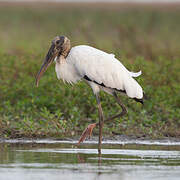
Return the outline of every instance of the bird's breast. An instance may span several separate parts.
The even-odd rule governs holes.
[[[72,84],[77,82],[77,81],[81,79],[80,75],[77,73],[73,65],[68,63],[64,61],[64,62],[61,63],[57,62],[56,63],[55,68],[56,74],[58,79],[61,79],[65,82]]]

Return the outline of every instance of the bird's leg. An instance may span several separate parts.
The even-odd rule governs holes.
[[[121,113],[118,114],[108,118],[103,122],[108,122],[116,118],[124,116],[126,113],[127,115],[127,110],[123,103],[122,103],[120,99],[117,95],[116,92],[113,92],[113,94],[117,102],[121,107],[122,109]]]
[[[89,125],[88,126],[83,132],[78,142],[78,145],[85,140],[88,135],[90,139],[90,136],[91,138],[92,132],[94,128],[97,124],[98,123],[94,123]]]
[[[98,106],[99,118],[99,140],[98,149],[98,153],[101,154],[101,150],[102,138],[102,131],[104,122],[104,118],[102,109],[99,96],[97,95],[99,94],[96,94],[96,98]]]
[[[103,113],[99,97],[100,96],[96,95],[97,105],[98,103],[99,119],[99,123],[96,123],[88,125],[88,126],[83,132],[79,140],[78,145],[85,140],[85,139],[88,135],[90,137],[95,126],[96,128],[96,125],[99,125],[99,146],[98,150],[101,149],[102,135],[102,127],[104,123],[104,122],[108,122],[111,121],[116,118],[124,116],[124,115],[128,113],[127,112],[126,108],[117,95],[116,92],[113,92],[113,94],[118,104],[121,106],[122,110],[119,114],[113,116],[108,118],[105,120],[104,121]]]
[[[83,132],[79,140],[78,145],[85,140],[88,135],[90,137],[95,126],[96,128],[96,125],[99,125],[99,144],[98,149],[99,153],[101,152],[102,136],[102,130],[104,122],[104,118],[102,109],[99,96],[100,95],[96,94],[96,99],[98,106],[99,119],[99,123],[96,123],[88,125],[88,126]]]

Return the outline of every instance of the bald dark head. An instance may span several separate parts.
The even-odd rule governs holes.
[[[64,44],[65,36],[57,36],[53,39],[52,44],[53,44],[58,48],[62,46]]]
[[[52,62],[54,61],[55,57],[59,57],[61,56],[65,58],[66,58],[70,51],[71,45],[70,46],[70,41],[67,37],[63,36],[56,36],[53,40],[50,48],[49,49],[49,50],[45,58],[43,65],[42,64],[41,68],[36,77],[36,85],[38,86],[39,81],[44,72],[45,72]]]

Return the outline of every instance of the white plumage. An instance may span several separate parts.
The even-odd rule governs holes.
[[[119,60],[117,60],[113,54],[109,54],[107,53],[92,47],[84,45],[79,45],[81,46],[76,46],[71,49],[66,59],[58,61],[56,59],[56,67],[55,67],[58,79],[61,79],[69,83],[75,83],[79,80],[83,79],[86,76],[92,81],[88,81],[94,92],[98,92],[101,89],[106,91],[104,86],[109,89],[109,93],[111,93],[110,89],[111,90],[118,90],[125,91],[128,97],[133,98],[142,99],[143,95],[143,91],[141,87],[133,77],[137,77],[141,75],[141,71],[137,73],[131,72],[127,70]],[[100,84],[105,85],[100,87]]]

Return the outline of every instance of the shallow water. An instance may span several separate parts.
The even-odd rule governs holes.
[[[45,139],[43,140],[0,140],[0,180],[42,180],[47,179],[54,180],[58,179],[75,180],[83,179],[104,180],[114,179],[121,180],[130,180],[128,179],[139,180],[158,179],[169,180],[180,179],[180,142],[160,141],[126,141],[122,142],[114,141],[106,141],[103,143],[102,156],[99,157],[97,149],[97,142],[93,141],[83,144],[79,147],[76,146],[76,141],[62,141]]]

